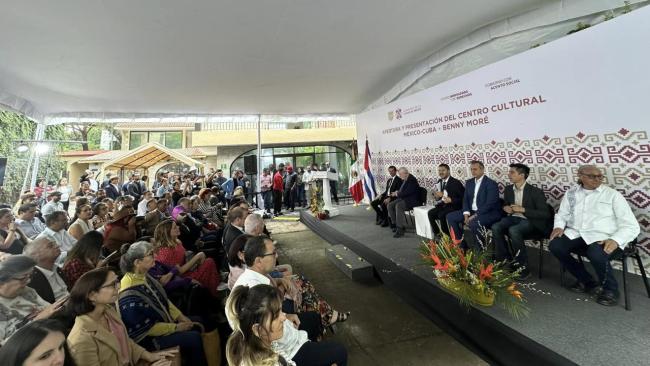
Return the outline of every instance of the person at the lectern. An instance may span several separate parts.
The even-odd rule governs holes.
[[[405,211],[409,210],[421,204],[419,196],[419,184],[417,179],[412,175],[408,171],[406,167],[400,167],[398,171],[399,175],[403,182],[399,190],[398,190],[389,194],[394,200],[388,203],[387,207],[392,229],[395,233],[393,237],[396,238],[404,236],[406,220]]]
[[[389,220],[387,206],[394,198],[389,195],[401,188],[402,180],[397,174],[397,168],[394,166],[389,166],[388,169],[389,178],[386,184],[385,190],[371,202],[371,207],[376,211],[376,224],[385,227],[389,226]]]
[[[528,278],[530,274],[526,249],[524,242],[532,234],[537,233],[546,237],[551,230],[552,222],[548,222],[553,216],[546,202],[546,198],[542,190],[526,182],[530,172],[530,168],[523,164],[516,163],[510,165],[508,176],[512,184],[507,186],[504,191],[504,202],[503,211],[508,215],[493,225],[491,229],[495,248],[495,256],[498,261],[506,260],[513,261],[515,265],[524,268],[521,273],[521,278]],[[508,248],[506,237],[510,239],[512,250]]]
[[[604,177],[600,169],[591,164],[578,168],[578,184],[568,190],[562,199],[559,210],[555,217],[553,230],[550,237],[549,249],[561,263],[578,281],[569,290],[581,293],[587,292],[598,296],[596,301],[601,305],[612,306],[617,303],[619,296],[618,286],[610,263],[611,259],[616,258],[625,247],[639,235],[640,227],[630,207],[621,193],[614,189],[601,184]],[[572,257],[571,253],[587,256],[598,277],[598,283],[586,270],[583,264]]]
[[[470,168],[473,178],[466,181],[463,201],[462,210],[452,212],[447,215],[447,219],[450,229],[453,230],[456,237],[460,237],[463,233],[463,225],[467,225],[473,235],[473,238],[464,238],[462,245],[464,249],[468,249],[470,245],[476,250],[481,250],[487,244],[484,237],[485,231],[489,229],[493,224],[501,219],[502,215],[502,210],[500,202],[498,186],[495,181],[484,175],[485,168],[483,163],[479,161],[474,160],[470,162]]]
[[[436,183],[433,195],[435,202],[435,207],[427,212],[430,224],[432,228],[432,233],[437,236],[442,232],[449,235],[449,231],[446,219],[447,214],[451,212],[462,208],[462,201],[465,189],[462,183],[457,179],[450,175],[450,167],[445,163],[438,165],[438,171],[439,179]]]

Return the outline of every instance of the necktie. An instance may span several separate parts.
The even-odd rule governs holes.
[[[441,192],[444,192],[446,186],[446,182],[444,179],[441,183]]]
[[[388,193],[390,193],[390,190],[392,187],[393,178],[390,178],[387,186],[388,186],[387,194]]]

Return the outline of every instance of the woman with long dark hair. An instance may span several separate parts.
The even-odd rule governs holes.
[[[204,252],[195,253],[190,259],[186,259],[186,250],[179,238],[180,234],[180,229],[173,220],[165,220],[158,225],[155,231],[154,238],[154,245],[155,259],[160,262],[178,268],[178,273],[185,277],[189,277],[196,280],[209,290],[212,295],[216,296],[220,278],[215,262],[212,258],[207,258]]]
[[[68,229],[68,233],[73,237],[78,240],[85,234],[93,230],[94,230],[91,220],[93,213],[92,208],[90,204],[85,204],[81,205],[77,205],[75,208],[75,215],[71,221]]]
[[[102,234],[96,231],[90,231],[81,237],[77,243],[68,253],[62,269],[66,282],[69,287],[73,287],[79,278],[85,273],[96,268],[104,266],[105,262],[99,260],[100,255],[103,242],[103,238]]]
[[[119,315],[111,306],[117,301],[120,282],[115,272],[109,268],[99,268],[86,273],[79,279],[71,291],[68,306],[69,311],[76,316],[74,325],[68,337],[68,343],[72,356],[79,365],[88,365],[111,366],[134,365],[142,361],[158,366],[171,365],[171,360],[166,359],[175,356],[173,352],[165,351],[150,353],[133,341],[128,335],[127,330]]]
[[[15,218],[10,208],[2,208],[0,211],[0,251],[12,254],[21,254],[25,246],[31,242],[31,241],[18,226],[15,222]]]
[[[284,331],[285,314],[281,310],[281,301],[277,289],[271,286],[262,284],[251,287],[237,286],[230,295],[226,310],[232,322],[233,332],[227,341],[226,352],[227,360],[229,365],[248,366],[267,365],[271,366],[280,365],[296,365],[287,355],[281,355],[273,351],[272,343],[282,338]]]
[[[50,319],[45,319],[32,322],[24,326],[10,337],[0,350],[0,365],[23,366],[74,366],[75,364],[68,350],[63,327],[58,321]]]

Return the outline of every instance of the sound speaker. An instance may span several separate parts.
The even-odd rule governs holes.
[[[4,182],[6,166],[7,162],[7,158],[4,157],[0,157],[0,186],[3,186]]]
[[[244,170],[246,174],[257,174],[257,156],[255,155],[244,156]]]

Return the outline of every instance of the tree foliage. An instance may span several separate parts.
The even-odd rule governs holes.
[[[4,182],[0,190],[0,202],[12,204],[19,198],[21,189],[26,175],[30,184],[31,171],[26,171],[30,154],[29,152],[20,153],[16,150],[20,140],[33,140],[37,124],[23,116],[12,112],[0,111],[0,156],[7,158]],[[37,176],[54,182],[63,174],[65,167],[64,163],[57,158],[56,151],[62,147],[54,143],[50,152],[42,156]],[[61,140],[65,138],[65,129],[58,126],[48,126],[45,131],[45,139]]]

